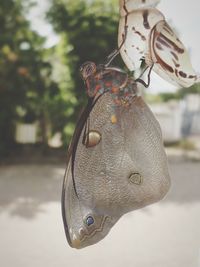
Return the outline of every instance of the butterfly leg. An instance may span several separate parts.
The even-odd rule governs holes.
[[[112,52],[112,53],[107,56],[107,59],[104,65],[106,66],[104,67],[108,67],[115,58],[120,52],[121,49],[124,44],[126,39],[128,26],[125,26],[124,31],[125,33],[123,34],[123,38],[122,42],[119,47]]]
[[[135,82],[138,82],[142,84],[147,88],[149,87],[150,83],[150,78],[151,72],[153,68],[154,64],[153,63],[150,67],[150,69],[149,66],[146,67],[142,73],[139,78],[136,79]],[[147,78],[148,76],[148,82],[147,83],[143,80],[140,78],[144,75],[143,74],[149,69],[148,75]]]

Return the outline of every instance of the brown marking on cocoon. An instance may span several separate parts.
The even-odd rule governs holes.
[[[139,35],[143,41],[146,41],[146,37],[142,35],[139,31],[136,31],[135,27],[132,27],[132,29],[135,33]]]
[[[166,63],[165,62],[161,60],[160,62],[159,62],[162,67],[172,73],[174,73],[174,69]]]
[[[128,14],[128,10],[127,10],[125,1],[124,0],[123,8],[126,13],[127,14]]]
[[[178,72],[177,68],[176,70],[175,68],[175,74],[178,78],[179,77]]]
[[[144,102],[142,98],[143,97],[137,96],[139,97],[134,97],[133,100],[133,104],[142,108],[145,108],[146,107]]]
[[[156,43],[156,45],[157,49],[162,50],[163,50],[162,46],[158,43]]]
[[[191,79],[196,79],[196,75],[189,75],[188,78]]]
[[[145,28],[146,29],[150,29],[149,20],[148,22],[148,17],[149,13],[148,10],[145,10],[143,13],[143,24]]]
[[[178,61],[179,59],[177,55],[176,56],[176,52],[175,54],[172,50],[171,53],[175,59],[176,60]]]
[[[174,35],[171,29],[166,25],[162,28],[172,36]]]
[[[175,60],[172,59],[173,63],[174,63],[175,67],[179,68],[180,67],[180,63],[179,65]]]
[[[170,73],[174,73],[174,69],[169,65],[161,59],[157,53],[155,53],[156,59],[157,59],[157,63],[161,65],[161,67],[170,72]]]
[[[158,42],[163,45],[167,47],[167,48],[171,48],[172,47],[159,36],[157,39]]]
[[[185,50],[184,49],[177,46],[174,42],[169,39],[164,35],[161,33],[160,32],[160,37],[165,40],[168,44],[169,45],[170,44],[173,48],[173,49],[179,53],[182,53],[180,54],[184,53]]]
[[[184,78],[188,77],[187,76],[187,74],[182,71],[179,71],[179,75]]]
[[[155,45],[153,45],[153,51],[156,58],[155,64],[156,63],[160,64],[161,67],[166,70],[170,72],[170,73],[174,73],[174,69],[163,60],[161,59],[159,55],[156,51],[155,49]],[[168,44],[164,41],[163,40],[158,33],[158,32],[155,31],[153,34],[153,43],[155,44],[156,37],[157,37],[157,41],[164,45],[166,44],[168,47]]]

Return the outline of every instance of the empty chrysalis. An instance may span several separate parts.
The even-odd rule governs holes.
[[[194,70],[191,64],[188,52],[183,44],[179,39],[173,29],[167,23],[164,16],[155,6],[161,1],[157,0],[120,0],[120,17],[118,39],[119,50],[123,60],[128,68],[132,71],[140,68],[143,61],[145,62],[148,70],[150,71],[152,66],[155,72],[163,78],[173,84],[184,87],[188,87],[200,81],[200,78]],[[143,83],[147,88],[149,84],[149,81],[148,84]]]

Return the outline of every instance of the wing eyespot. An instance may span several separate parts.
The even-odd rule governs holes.
[[[89,227],[95,223],[95,222],[94,218],[90,215],[88,215],[85,220],[85,224]]]
[[[88,132],[90,133],[87,133],[83,143],[87,148],[94,147],[100,143],[101,139],[101,135],[98,131],[92,130],[90,131]]]
[[[137,173],[131,173],[131,174],[128,178],[129,182],[132,184],[141,185],[143,181],[143,179],[140,173],[136,172]]]

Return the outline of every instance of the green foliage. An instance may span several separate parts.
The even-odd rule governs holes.
[[[24,15],[22,1],[18,0],[1,0],[0,11],[0,88],[0,154],[9,149],[14,143],[14,138],[15,122],[20,120],[28,123],[38,120],[41,124],[43,141],[46,142],[46,109],[48,101],[46,101],[57,89],[57,85],[51,81],[51,66],[45,59],[45,52],[43,48],[44,38],[40,37],[38,34],[31,30],[29,24]]]
[[[182,98],[189,93],[192,94],[200,94],[200,83],[196,83],[198,84],[195,84],[188,88],[181,88],[178,92],[178,97],[181,99]]]
[[[169,92],[160,93],[155,95],[152,95],[147,93],[145,96],[146,100],[150,103],[160,102],[167,102],[171,100],[180,100],[184,98],[187,94],[200,94],[200,84],[198,83],[188,88],[182,88],[173,93]]]
[[[168,102],[168,101],[176,99],[176,100],[180,99],[179,93],[178,92],[176,93],[164,92],[166,93],[160,93],[159,96],[161,100],[161,102]]]
[[[70,65],[71,76],[74,82],[75,95],[78,97],[79,101],[83,98],[82,90],[83,84],[80,79],[79,70],[80,65],[86,61],[90,60],[98,63],[102,63],[108,54],[116,48],[117,44],[117,34],[118,22],[117,9],[118,5],[113,5],[111,1],[101,2],[103,1],[85,1],[81,0],[73,1],[65,0],[67,1],[53,0],[52,3],[52,7],[49,12],[48,15],[49,20],[53,23],[55,30],[67,38],[69,46],[64,48],[65,52],[63,56],[67,57]]]
[[[79,0],[74,1],[64,0],[52,0],[51,7],[48,13],[48,18],[55,28],[56,32],[60,34],[60,42],[57,47],[49,49],[44,48],[44,39],[35,32],[31,30],[29,23],[24,15],[34,3],[30,0],[26,1],[22,0],[1,0],[0,11],[0,125],[0,154],[14,144],[14,137],[15,123],[18,121],[30,123],[36,120],[40,122],[40,130],[43,144],[47,144],[48,136],[61,131],[64,144],[68,143],[73,131],[75,122],[86,100],[86,96],[83,83],[80,78],[79,71],[80,65],[86,61],[90,60],[99,63],[103,63],[107,55],[115,49],[117,45],[118,11],[118,0],[99,1]]]
[[[62,60],[62,66],[66,68],[67,77],[71,79],[72,82],[66,81],[63,76],[58,83],[63,95],[65,89],[70,97],[66,103],[66,113],[70,111],[71,114],[65,114],[66,118],[67,118],[63,133],[63,140],[68,142],[71,135],[74,124],[82,107],[85,103],[86,99],[83,82],[80,77],[79,71],[80,65],[86,61],[93,61],[97,63],[103,63],[108,55],[117,47],[118,14],[118,0],[113,1],[109,0],[105,1],[90,1],[78,0],[74,1],[66,0],[52,0],[52,6],[48,13],[48,19],[53,25],[56,32],[61,34],[61,43],[57,52]],[[68,101],[73,98],[73,102]],[[63,121],[64,118],[60,120]]]

